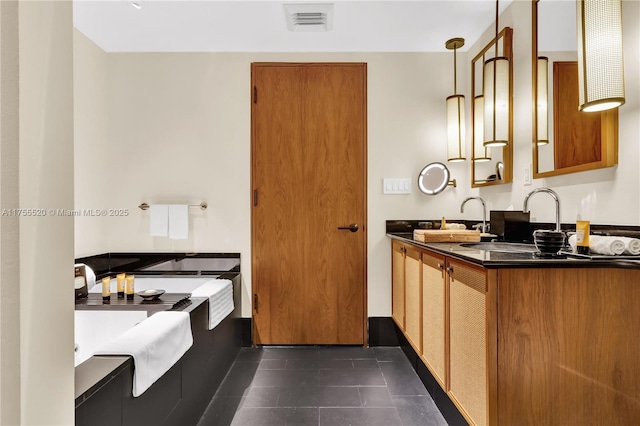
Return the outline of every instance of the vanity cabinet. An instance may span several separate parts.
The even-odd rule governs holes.
[[[394,261],[401,258],[403,271],[401,282],[394,273],[394,300],[401,298],[407,327],[402,331],[423,363],[448,397],[469,424],[494,426],[531,425],[623,425],[640,424],[640,365],[637,360],[640,349],[640,304],[640,263],[630,262],[608,265],[601,263],[586,267],[584,262],[569,259],[563,264],[542,261],[534,267],[530,261],[490,267],[462,259],[453,252],[442,250],[435,251],[421,245],[394,241]],[[420,327],[415,326],[414,306],[419,306]],[[416,250],[419,250],[419,272],[408,272],[415,268]],[[413,280],[416,275],[421,278],[417,292]],[[419,343],[414,335],[420,329]]]
[[[392,316],[397,325],[405,334],[409,342],[417,353],[421,353],[422,332],[421,305],[421,250],[417,246],[393,242],[392,275]]]
[[[398,244],[394,241],[393,256],[393,276],[394,318],[397,322],[397,299],[404,300],[404,335],[439,384],[471,424],[487,425],[488,404],[487,391],[487,306],[486,302],[487,286],[486,272],[483,268],[452,259],[409,244]],[[401,276],[397,271],[403,271],[405,275]],[[404,287],[404,295],[400,294]]]

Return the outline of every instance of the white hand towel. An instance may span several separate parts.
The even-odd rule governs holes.
[[[205,297],[209,299],[209,330],[213,329],[217,325],[234,310],[233,291],[232,281],[225,279],[213,279],[192,291],[191,297]]]
[[[138,397],[145,391],[177,362],[193,344],[193,338],[191,330],[190,317],[187,312],[159,312],[144,320],[115,339],[102,346],[96,351],[96,355],[132,355],[134,362],[133,396]]]
[[[169,239],[188,239],[188,205],[169,205]]]
[[[168,234],[168,226],[169,214],[168,205],[151,205],[149,209],[150,215],[150,235],[153,237],[166,237]]]
[[[635,238],[623,237],[619,237],[617,238],[625,244],[625,249],[623,253],[625,254],[632,255],[640,255],[640,239]]]
[[[625,244],[618,237],[590,235],[589,238],[589,248],[591,253],[599,254],[604,255],[619,255],[623,253],[625,249]]]

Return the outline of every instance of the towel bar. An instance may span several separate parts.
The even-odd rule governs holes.
[[[198,207],[202,209],[203,210],[207,209],[208,205],[206,202],[203,202],[197,205],[188,205],[188,207]],[[141,210],[148,210],[150,206],[148,203],[144,202],[138,206]]]

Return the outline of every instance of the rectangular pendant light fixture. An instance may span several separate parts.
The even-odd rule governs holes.
[[[454,95],[447,97],[446,102],[447,135],[448,157],[448,162],[458,162],[466,160],[465,153],[465,96],[457,94],[457,85],[456,70],[457,66],[456,59],[456,50],[464,45],[464,38],[454,38],[447,41],[445,45],[446,48],[454,51]]]
[[[495,57],[485,61],[483,73],[484,78],[483,82],[484,104],[484,128],[485,132],[484,147],[500,147],[508,144],[509,134],[509,60],[505,57]]]
[[[491,156],[489,154],[489,148],[484,146],[484,96],[480,95],[474,98],[474,106],[473,113],[474,111],[473,122],[474,139],[473,162],[486,162],[491,160]]]
[[[579,110],[585,112],[600,111],[618,107],[625,103],[624,71],[622,41],[622,5],[621,0],[577,0],[578,63],[579,105]]]
[[[537,62],[537,92],[536,96],[537,140],[536,142],[538,146],[549,144],[548,129],[548,57],[538,57]]]

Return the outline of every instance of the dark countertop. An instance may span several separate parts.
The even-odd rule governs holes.
[[[413,232],[390,232],[386,235],[392,239],[427,249],[437,253],[480,265],[486,268],[580,268],[588,267],[640,269],[640,256],[638,260],[628,259],[593,259],[568,257],[558,258],[541,258],[532,253],[516,252],[512,253],[502,252],[495,252],[462,246],[460,243],[426,243],[413,240]]]
[[[94,356],[75,367],[75,406],[78,406],[115,377],[124,369],[133,362],[130,356]]]

